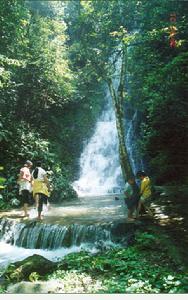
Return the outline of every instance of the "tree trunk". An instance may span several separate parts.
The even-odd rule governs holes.
[[[120,80],[117,92],[116,91],[114,87],[113,82],[111,78],[108,80],[108,84],[110,92],[113,101],[115,112],[116,120],[117,134],[118,132],[119,148],[120,162],[123,175],[125,182],[129,178],[134,177],[133,173],[132,168],[130,163],[126,146],[125,141],[125,132],[124,119],[123,106],[125,91],[125,84],[126,62],[125,57],[126,59],[126,55],[125,48],[123,51],[121,67]]]

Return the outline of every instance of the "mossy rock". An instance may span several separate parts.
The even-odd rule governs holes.
[[[43,276],[52,272],[57,268],[57,263],[50,261],[42,256],[38,255],[34,255],[29,257],[23,260],[10,265],[9,266],[5,272],[4,275],[9,281],[14,282],[18,282],[24,280],[29,280],[29,277],[31,273],[35,272],[40,275],[38,276]]]
[[[135,230],[139,228],[140,224],[141,223],[137,224],[139,223],[135,221],[136,222],[130,223],[124,223],[126,222],[119,223],[119,222],[114,224],[111,231],[112,239],[115,242],[121,242],[125,241],[130,242],[128,241],[134,237]]]

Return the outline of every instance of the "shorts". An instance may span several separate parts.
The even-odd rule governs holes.
[[[22,205],[26,204],[30,204],[30,194],[29,190],[21,190],[21,203]]]
[[[126,198],[124,199],[125,205],[126,205],[128,209],[132,209],[137,208],[138,204],[138,202],[139,198],[137,197],[130,199]]]

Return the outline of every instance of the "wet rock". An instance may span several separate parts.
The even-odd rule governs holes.
[[[23,280],[28,280],[31,273],[35,272],[41,276],[45,275],[45,274],[53,272],[56,268],[57,267],[57,263],[55,263],[39,255],[34,255],[27,258],[22,261],[19,261],[15,263],[10,265],[7,269],[4,274],[5,277],[12,282],[17,282]]]
[[[122,243],[125,244],[127,243],[125,242],[133,239],[135,231],[140,225],[140,224],[136,222],[130,223],[123,222],[125,223],[118,223],[114,224],[111,230],[112,238],[113,242],[118,243],[124,242]]]

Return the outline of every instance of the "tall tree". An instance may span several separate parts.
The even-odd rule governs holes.
[[[124,35],[126,31],[124,26],[129,27],[128,31],[133,27],[134,17],[131,21],[131,17],[134,15],[133,6],[133,2],[112,1],[108,2],[95,0],[96,1],[81,1],[81,7],[80,14],[75,17],[71,33],[75,36],[74,31],[79,33],[79,41],[73,42],[71,46],[72,55],[77,65],[87,79],[106,82],[109,88],[113,101],[116,117],[116,122],[119,141],[119,150],[121,167],[125,181],[129,177],[133,177],[133,173],[126,148],[125,139],[124,112],[125,94],[126,60],[126,47],[122,41],[122,34]],[[115,69],[117,69],[117,60],[122,63],[119,72],[116,76],[120,78],[117,91],[113,80]],[[117,36],[114,37],[113,32],[117,32]],[[120,43],[122,47],[120,52],[119,48]],[[72,6],[70,2],[68,6]]]

